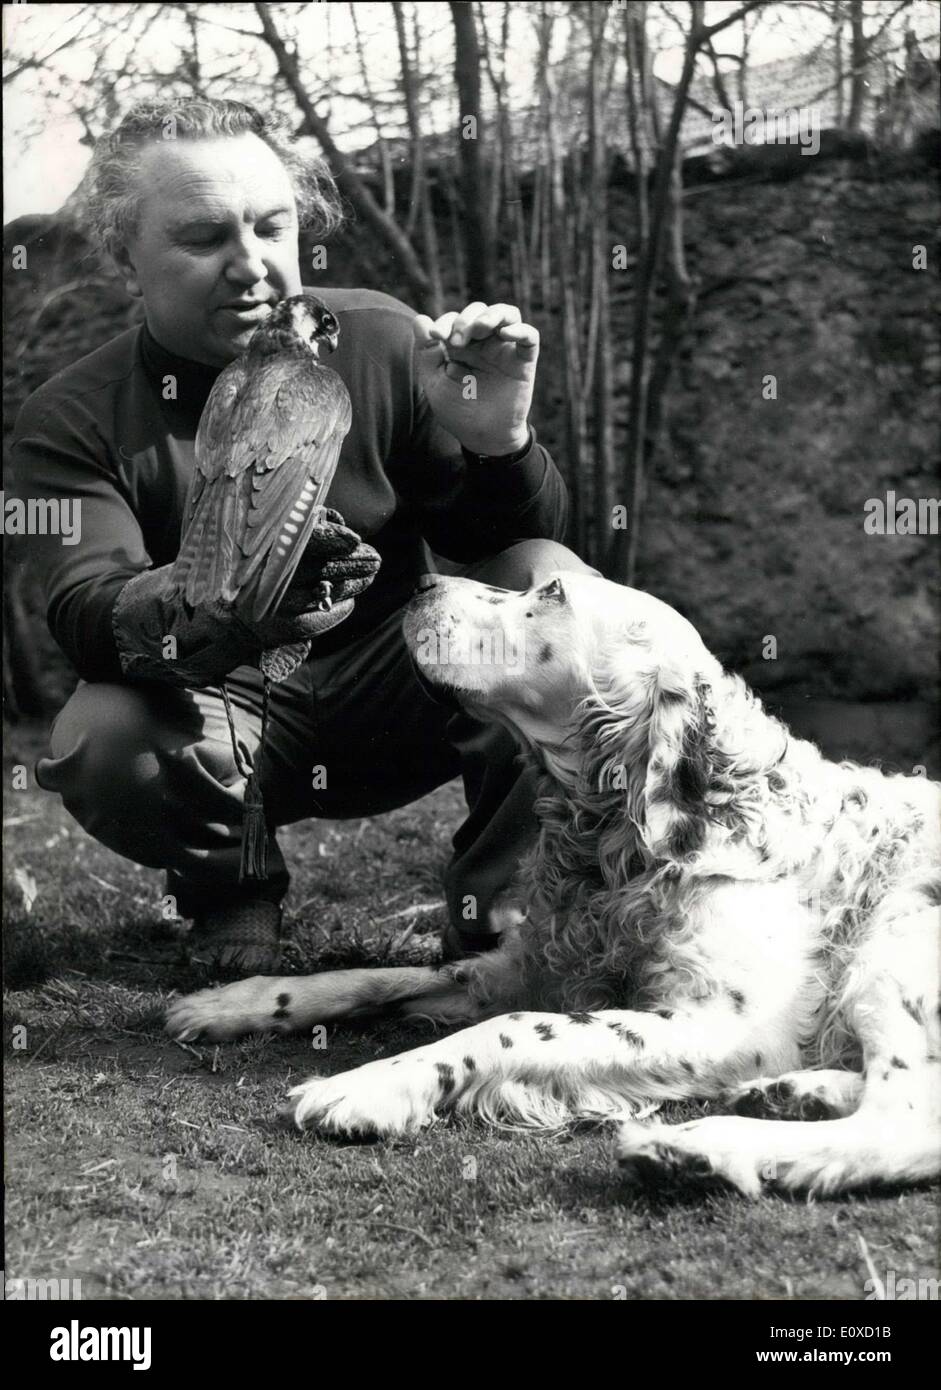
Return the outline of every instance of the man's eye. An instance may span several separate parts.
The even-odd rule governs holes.
[[[201,233],[188,235],[184,239],[184,244],[191,247],[198,248],[207,248],[219,244],[222,236],[218,233]]]
[[[275,226],[266,226],[258,229],[258,235],[265,238],[276,239],[284,234],[288,230],[286,226],[280,225]]]

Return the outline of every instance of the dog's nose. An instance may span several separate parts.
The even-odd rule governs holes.
[[[431,573],[426,573],[419,578],[416,586],[415,593],[421,593],[429,590],[435,587],[438,583],[440,578],[437,574]]]

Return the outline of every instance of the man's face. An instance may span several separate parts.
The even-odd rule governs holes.
[[[139,178],[143,194],[138,229],[119,257],[143,294],[148,325],[155,339],[169,351],[211,366],[225,366],[245,349],[256,327],[267,317],[273,302],[300,292],[297,213],[290,177],[275,153],[257,135],[249,134],[193,141],[156,142],[144,151]]]

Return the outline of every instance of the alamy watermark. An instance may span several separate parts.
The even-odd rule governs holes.
[[[816,155],[820,148],[820,112],[818,107],[787,108],[781,111],[747,107],[740,101],[735,101],[730,110],[721,108],[713,111],[713,143],[720,145],[799,144],[803,155]]]
[[[524,646],[498,628],[475,632],[471,635],[461,631],[456,635],[440,633],[435,628],[422,628],[417,634],[415,640],[415,660],[422,666],[472,667],[479,666],[493,666],[511,668],[523,667]]]
[[[888,490],[884,498],[868,498],[864,504],[865,518],[863,522],[864,532],[869,535],[937,535],[939,528],[939,498],[899,498],[894,490]]]
[[[12,1277],[4,1279],[4,1299],[8,1301],[80,1301],[82,1297],[82,1278],[56,1278]]]
[[[898,1276],[896,1270],[889,1268],[882,1279],[874,1274],[864,1282],[865,1300],[892,1301],[939,1301],[939,1282],[938,1278],[924,1277]]]
[[[59,535],[63,545],[75,545],[81,540],[81,498],[9,498],[0,490],[0,512],[2,516],[2,532],[3,536],[28,535]]]

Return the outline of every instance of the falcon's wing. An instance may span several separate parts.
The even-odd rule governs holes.
[[[307,357],[273,357],[248,369],[241,358],[218,378],[204,409],[196,439],[196,464],[187,504],[183,538],[173,577],[189,604],[215,599],[239,603],[252,621],[269,616],[283,597],[319,516],[351,419],[350,399],[341,377]]]

